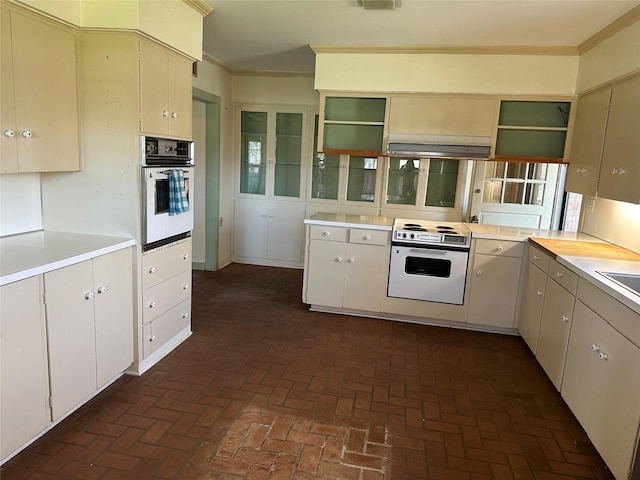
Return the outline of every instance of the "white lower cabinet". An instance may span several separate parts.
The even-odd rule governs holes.
[[[483,239],[474,240],[472,277],[468,281],[470,288],[470,301],[467,322],[475,324],[508,328],[514,328],[515,316],[524,246],[522,242],[502,241]]]
[[[44,429],[52,421],[49,405],[49,380],[42,282],[42,276],[38,275],[0,287],[0,462],[10,455]]]
[[[309,229],[307,253],[307,268],[305,268],[305,302],[314,305],[376,312],[380,312],[380,301],[384,293],[384,285],[388,263],[390,234],[386,231],[311,225]]]
[[[44,277],[47,316],[52,417],[54,421],[65,415],[130,366],[133,359],[133,323],[130,249],[124,249],[46,273]]]
[[[535,264],[529,261],[526,266],[527,270],[525,283],[525,287],[523,291],[520,316],[517,329],[533,353],[536,354],[546,286],[547,278],[547,271],[541,269]]]
[[[597,313],[583,303],[580,293],[575,305],[561,394],[616,478],[622,480],[630,478],[631,463],[635,454],[640,417],[640,349],[617,331]],[[626,309],[623,305],[619,304],[619,309]],[[640,322],[640,316],[635,315]]]
[[[169,351],[166,346],[175,344],[190,334],[191,321],[192,263],[191,257],[192,249],[192,239],[188,238],[147,252],[142,256],[142,317],[140,355],[142,359],[149,359],[155,352],[160,355]]]

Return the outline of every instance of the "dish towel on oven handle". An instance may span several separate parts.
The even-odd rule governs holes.
[[[177,215],[181,213],[189,211],[189,205],[185,187],[184,173],[182,169],[175,169],[170,171],[169,176],[169,216]]]

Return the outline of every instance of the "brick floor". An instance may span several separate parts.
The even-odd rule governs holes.
[[[193,336],[140,378],[125,376],[1,468],[2,480],[91,479],[317,479],[392,480],[399,479],[470,480],[558,480],[581,479],[609,480],[613,478],[573,416],[520,338],[364,318],[310,312],[301,302],[302,271],[234,264],[216,272],[193,272]]]

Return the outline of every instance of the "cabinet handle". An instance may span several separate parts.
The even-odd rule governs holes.
[[[348,263],[355,263],[355,259],[353,258],[349,258],[348,261]]]
[[[24,130],[22,133],[22,136],[25,138],[31,138],[32,136],[32,132],[28,130]]]
[[[105,286],[99,286],[97,290],[98,294],[106,293],[107,289]]]
[[[16,137],[15,136],[15,132],[12,130],[5,130],[4,132],[4,136],[10,138]]]
[[[190,259],[189,258],[189,254],[187,253],[186,253],[183,255],[183,259],[186,260]]]
[[[495,249],[498,251],[502,251],[503,249],[503,247],[501,246],[499,246]]]
[[[538,296],[543,296],[543,291],[538,290],[537,293]]]
[[[162,112],[163,117],[167,117],[169,116],[169,112],[165,110],[165,111]]]
[[[482,271],[480,270],[479,269],[476,273],[477,276],[481,276],[482,275]]]
[[[322,235],[326,237],[330,236],[331,234],[331,232],[329,231],[324,231]]]
[[[154,335],[150,337],[149,340],[151,342],[155,341],[156,340],[156,336]]]
[[[600,352],[599,355],[599,359],[604,361],[608,360],[608,355],[606,353],[602,352]]]
[[[151,274],[156,272],[156,267],[152,267],[154,266],[150,267],[148,271],[149,271],[150,275]]]
[[[189,288],[189,284],[188,283],[184,283],[186,284],[183,284],[182,288],[184,289],[182,290],[187,290]]]
[[[94,294],[93,292],[90,292],[86,293],[84,298],[87,300],[89,300],[94,298]]]
[[[600,351],[600,347],[598,345],[594,344],[591,345],[591,350],[595,352],[599,352]]]
[[[536,255],[534,255],[534,260],[536,261],[540,259],[540,257]]]
[[[626,169],[625,171],[622,167],[620,170],[619,168],[619,174],[623,175],[624,174],[626,173]]]
[[[569,317],[565,315],[562,315],[562,320],[563,322],[567,322],[569,321]]]
[[[371,240],[371,235],[366,235],[362,238],[365,240]]]
[[[171,118],[175,119],[178,118],[178,113],[176,112],[172,112],[171,114]]]
[[[154,301],[153,301],[149,303],[149,308],[152,309],[156,307],[157,303]]]
[[[340,263],[343,262],[343,258],[342,257],[338,257],[337,256],[336,261]]]
[[[184,312],[186,313],[183,313],[182,318],[185,319],[189,317],[189,313],[188,312]]]
[[[561,272],[557,271],[556,273],[556,277],[561,278],[563,275]]]

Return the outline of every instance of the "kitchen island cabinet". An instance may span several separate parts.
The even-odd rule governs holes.
[[[0,287],[0,430],[0,461],[5,459],[43,430],[52,422],[49,406],[49,383],[46,330],[43,297],[42,275],[38,275]]]
[[[80,164],[75,37],[67,28],[51,20],[14,10],[2,8],[2,39],[1,98],[2,108],[1,123],[2,131],[0,173],[71,171],[80,171]]]
[[[130,249],[124,249],[47,273],[44,278],[49,349],[49,364],[51,383],[51,399],[52,417],[54,421],[63,417],[123,372],[133,362],[133,320]]]

